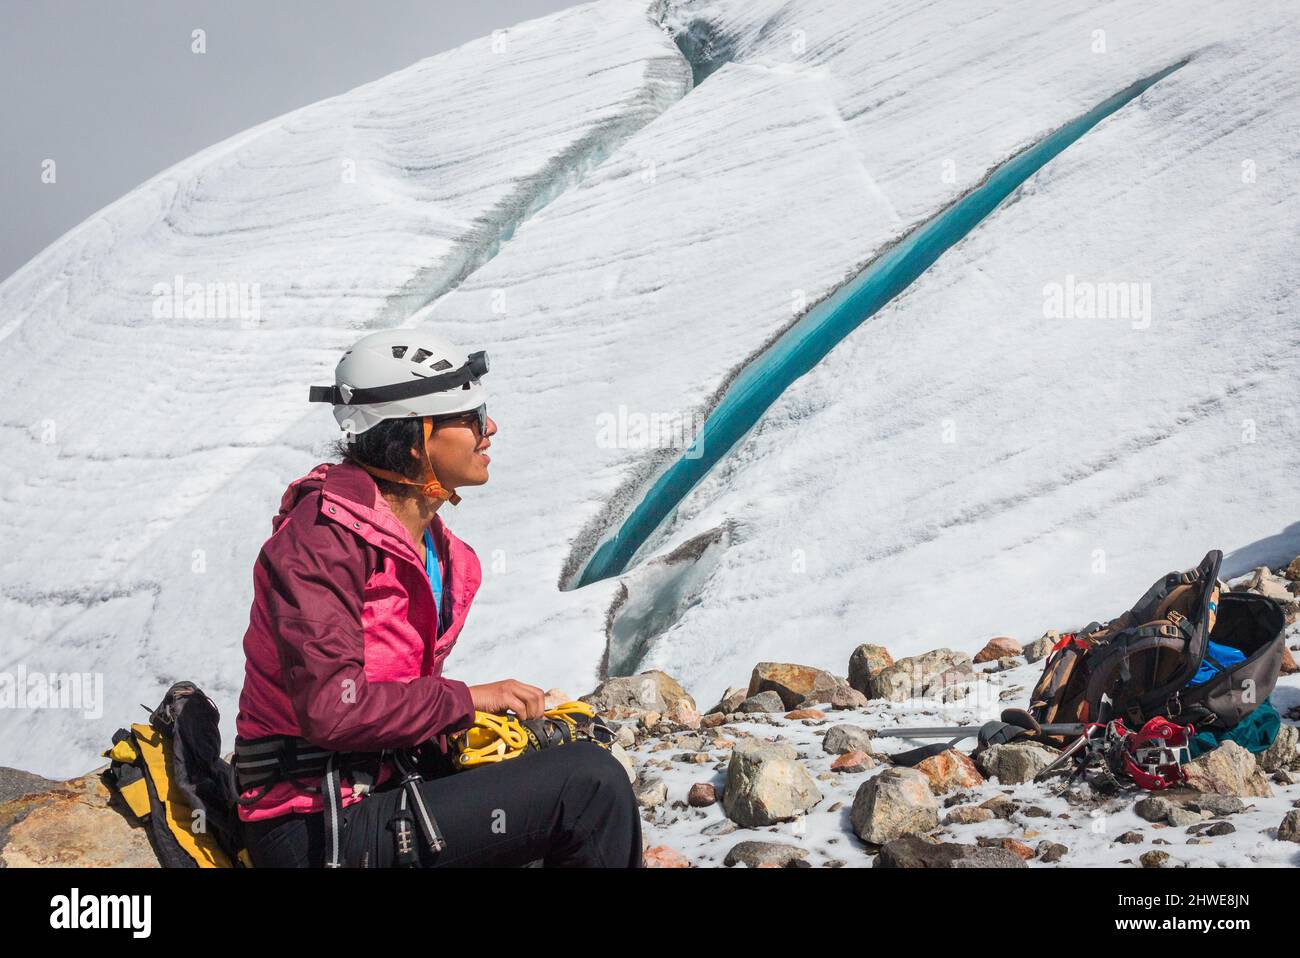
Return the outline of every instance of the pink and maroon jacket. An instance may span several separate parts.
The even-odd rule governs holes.
[[[432,589],[415,546],[366,471],[350,463],[320,465],[289,485],[254,568],[254,598],[243,645],[247,665],[235,727],[241,740],[276,734],[300,736],[321,747],[339,751],[371,751],[412,746],[433,739],[445,748],[445,735],[472,725],[474,710],[467,684],[441,676],[442,665],[454,645],[482,578],[478,556],[435,516],[429,526],[444,576],[442,630],[438,630]],[[322,797],[283,781],[238,814],[245,821],[323,810]],[[343,805],[361,800],[344,782]],[[391,777],[392,768],[385,768],[377,781]]]

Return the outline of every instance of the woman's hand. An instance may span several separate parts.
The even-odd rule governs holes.
[[[543,716],[545,694],[542,689],[512,679],[468,687],[475,710],[503,715],[508,709],[524,720]]]

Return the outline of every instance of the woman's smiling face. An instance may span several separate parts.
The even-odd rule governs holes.
[[[486,451],[491,444],[491,437],[497,432],[497,424],[489,417],[485,417],[486,430],[480,435],[477,414],[471,410],[461,417],[434,422],[426,449],[434,474],[443,488],[454,491],[459,487],[481,485],[488,481],[490,459]],[[418,452],[414,448],[410,454],[418,459]]]

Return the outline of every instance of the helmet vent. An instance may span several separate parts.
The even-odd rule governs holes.
[[[431,367],[435,371],[440,371],[451,368],[452,364],[446,359],[442,359]]]
[[[420,347],[411,357],[411,361],[417,364],[421,364],[432,355],[431,351]]]
[[[403,345],[395,345],[391,347],[393,358],[402,359],[408,347]]]

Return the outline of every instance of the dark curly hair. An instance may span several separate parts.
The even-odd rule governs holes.
[[[333,451],[344,461],[394,472],[416,481],[421,480],[423,473],[422,461],[411,456],[411,450],[418,450],[423,439],[422,418],[412,416],[407,418],[385,419],[358,435],[337,441]],[[413,487],[372,476],[382,494],[408,498],[418,491]]]

